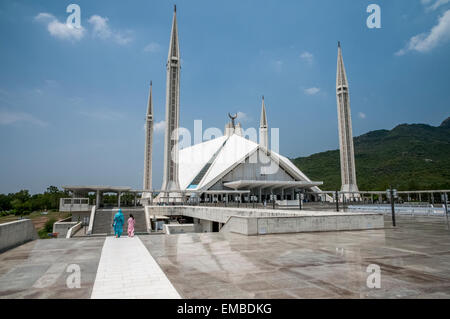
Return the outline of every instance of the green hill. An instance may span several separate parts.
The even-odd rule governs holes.
[[[422,124],[402,124],[391,130],[382,130],[372,131],[354,138],[355,160],[358,185],[360,190],[385,190],[391,184],[401,190],[434,189],[450,189],[450,116],[438,127]],[[310,179],[324,181],[323,190],[333,190],[340,189],[341,181],[340,173],[339,150],[335,150],[314,154],[307,157],[300,157],[292,160]]]

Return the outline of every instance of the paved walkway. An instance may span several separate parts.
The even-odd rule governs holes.
[[[164,273],[145,247],[138,237],[131,238],[123,237],[119,239],[112,237],[107,237],[104,243],[94,285],[90,299],[133,299],[137,298],[156,299],[176,299],[181,298]]]

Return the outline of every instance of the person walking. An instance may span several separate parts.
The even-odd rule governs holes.
[[[127,222],[128,224],[128,236],[130,237],[134,237],[135,218],[134,217],[131,213],[130,216]]]
[[[114,233],[114,234],[116,238],[120,238],[121,235],[123,230],[124,218],[123,214],[121,209],[120,208],[116,214],[115,214],[113,223]]]

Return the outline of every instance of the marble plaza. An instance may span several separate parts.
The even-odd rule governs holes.
[[[384,229],[376,230],[253,236],[224,233],[185,234],[168,236],[144,235],[134,239],[105,237],[75,238],[63,240],[36,240],[0,254],[0,298],[116,298],[117,289],[121,291],[121,298],[270,298],[450,298],[450,234],[442,218],[410,217],[398,217],[400,227],[393,229],[388,221]],[[367,266],[375,263],[381,268],[381,288],[367,288]],[[70,274],[66,270],[69,264],[78,264],[81,270],[81,288],[68,288],[66,282]],[[118,252],[125,244],[140,252],[134,256],[133,263],[124,264],[122,255],[109,254],[113,244]],[[130,279],[136,281],[143,280],[149,284],[139,289],[126,289]],[[125,271],[117,276],[102,276],[107,266],[116,272]],[[158,287],[158,292],[150,292],[151,287]]]

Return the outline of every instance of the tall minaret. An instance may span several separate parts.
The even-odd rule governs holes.
[[[340,153],[341,175],[342,184],[341,191],[350,192],[357,192],[358,190],[356,179],[354,152],[351,116],[349,92],[348,82],[342,56],[342,52],[340,42],[338,42],[337,74],[336,79],[336,89],[337,101],[338,121],[339,131]],[[358,195],[346,194],[345,197],[355,197]]]
[[[266,114],[265,104],[264,100],[264,96],[262,96],[262,106],[260,123],[259,136],[260,140],[260,144],[263,148],[268,149],[269,144],[268,141],[268,124]]]
[[[145,156],[144,169],[143,190],[152,190],[152,157],[153,135],[153,114],[152,91],[152,82],[150,82],[150,89],[148,101],[148,107],[146,117],[146,123],[145,128],[146,132],[145,134],[146,138],[145,145]]]
[[[179,101],[180,79],[180,54],[178,38],[176,11],[176,6],[174,6],[174,11],[168,59],[166,67],[167,71],[166,78],[166,115],[165,119],[166,123],[165,136],[164,170],[162,190],[179,190],[178,161],[178,136],[177,131],[179,127]]]

